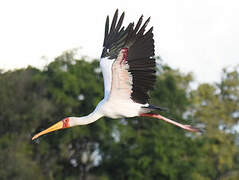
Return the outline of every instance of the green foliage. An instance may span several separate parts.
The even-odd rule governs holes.
[[[30,179],[69,180],[83,179],[94,180],[148,179],[179,180],[208,180],[212,179],[223,180],[235,180],[239,178],[239,169],[238,134],[235,130],[239,117],[239,71],[237,67],[231,70],[223,69],[221,81],[216,84],[200,84],[196,90],[190,89],[190,85],[193,81],[192,74],[182,74],[179,70],[175,70],[160,62],[155,89],[151,92],[152,104],[169,108],[169,112],[160,112],[165,116],[185,124],[194,124],[205,128],[205,133],[193,134],[156,119],[139,117],[127,119],[112,120],[104,117],[92,124],[54,132],[32,143],[31,139],[32,135],[46,128],[65,117],[72,116],[82,116],[91,112],[103,97],[103,81],[97,59],[89,62],[82,59],[76,60],[73,52],[65,52],[42,70],[31,67],[7,72],[0,71],[0,163],[0,179],[26,180]]]
[[[239,167],[237,166],[238,160],[238,147],[235,142],[237,134],[234,129],[239,119],[239,102],[239,92],[238,94],[239,86],[239,72],[237,68],[231,71],[224,69],[222,75],[222,79],[220,83],[212,85],[208,84],[201,84],[196,91],[192,92],[193,103],[195,112],[194,111],[194,116],[200,123],[205,124],[206,128],[206,132],[202,136],[198,138],[202,143],[200,146],[201,152],[198,157],[198,161],[202,162],[206,166],[201,166],[195,174],[196,177],[206,178],[213,179],[234,179],[239,177]]]
[[[195,149],[184,151],[190,146],[194,146],[194,143],[191,138],[185,136],[184,131],[166,123],[153,119],[137,117],[120,121],[117,131],[120,132],[120,137],[118,141],[113,142],[103,149],[103,159],[102,168],[106,170],[110,175],[111,178],[118,179],[190,179],[190,157]],[[191,75],[183,75],[178,72],[171,69],[167,66],[163,66],[164,71],[160,72],[160,76],[158,77],[155,89],[151,95],[153,104],[156,104],[170,109],[170,112],[175,112],[174,116],[167,113],[165,114],[173,118],[182,119],[183,112],[185,111],[189,102],[187,98],[187,93],[184,88],[189,88],[189,84],[191,80]]]

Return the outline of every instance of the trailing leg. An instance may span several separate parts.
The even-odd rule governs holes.
[[[142,114],[140,114],[140,116],[149,117],[151,117],[163,120],[167,122],[182,128],[188,131],[195,132],[200,132],[200,130],[196,128],[189,125],[185,125],[174,121],[162,116],[158,114],[144,113]]]

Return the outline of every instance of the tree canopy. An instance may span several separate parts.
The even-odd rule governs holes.
[[[103,81],[98,60],[85,61],[85,58],[75,59],[74,52],[68,51],[57,58],[43,69],[30,67],[5,72],[0,70],[0,153],[0,180],[41,180],[45,179],[54,180],[92,180],[96,179],[103,180],[113,179],[118,180],[150,179],[177,180],[208,180],[212,179],[219,180],[234,180],[239,179],[239,140],[238,131],[239,109],[239,70],[238,65],[232,69],[226,68],[222,70],[221,80],[216,83],[199,84],[195,90],[189,85],[194,82],[192,74],[186,74],[172,68],[157,58],[158,65],[156,86],[150,95],[152,104],[168,108],[169,112],[159,112],[164,115],[183,123],[196,125],[205,128],[203,133],[191,133],[156,119],[143,117],[117,119],[102,118],[94,123],[86,126],[81,126],[54,132],[35,141],[31,141],[31,136],[67,116],[82,116],[90,113],[103,97]]]

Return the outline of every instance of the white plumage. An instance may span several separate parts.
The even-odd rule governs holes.
[[[100,106],[102,106],[101,109],[104,115],[111,118],[130,117],[139,116],[141,111],[141,113],[143,113],[141,108],[143,105],[135,102],[131,99],[132,87],[133,82],[132,81],[132,75],[128,72],[129,66],[126,62],[127,61],[122,62],[123,56],[122,49],[117,58],[118,59],[109,60],[111,59],[106,58],[102,58],[100,61],[100,66],[102,70],[104,81],[105,95]]]
[[[100,61],[100,66],[102,73],[104,81],[104,98],[107,98],[109,96],[111,88],[112,78],[112,65],[114,61],[114,59],[108,59],[106,56],[105,58],[101,58]]]
[[[103,51],[100,60],[100,65],[104,80],[104,99],[100,101],[95,110],[87,116],[81,117],[70,117],[66,118],[47,129],[35,135],[32,139],[34,139],[49,132],[64,128],[80,125],[85,125],[93,122],[104,116],[112,118],[143,116],[151,117],[160,119],[190,131],[197,132],[199,130],[188,125],[184,125],[171,120],[157,114],[150,114],[149,112],[153,110],[163,110],[159,107],[149,104],[149,98],[148,93],[153,87],[156,81],[154,51],[153,28],[151,27],[146,33],[145,31],[150,19],[149,17],[142,25],[143,19],[142,15],[135,26],[132,22],[125,29],[122,25],[124,17],[124,13],[123,12],[118,21],[118,9],[116,11],[109,29],[109,17],[107,16],[105,27],[105,34],[103,46]]]

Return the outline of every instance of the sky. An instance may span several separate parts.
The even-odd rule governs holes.
[[[75,48],[79,48],[79,54],[83,56],[87,56],[91,58],[99,58],[102,50],[104,27],[106,16],[110,15],[111,19],[117,7],[120,13],[124,11],[126,13],[124,25],[137,20],[143,14],[145,19],[150,16],[151,20],[149,26],[154,26],[155,52],[156,55],[160,55],[164,62],[174,68],[178,68],[183,72],[193,72],[196,82],[214,82],[220,80],[220,74],[223,67],[232,67],[239,64],[239,1],[235,0],[202,0],[198,1],[194,0],[149,0],[145,1],[139,0],[121,0],[119,1],[107,0],[94,1],[90,0],[83,1],[79,0],[9,0],[0,2],[0,69],[7,70],[12,70],[16,68],[26,67],[30,65],[37,67],[42,67],[53,60],[55,57],[60,55],[63,51]]]

